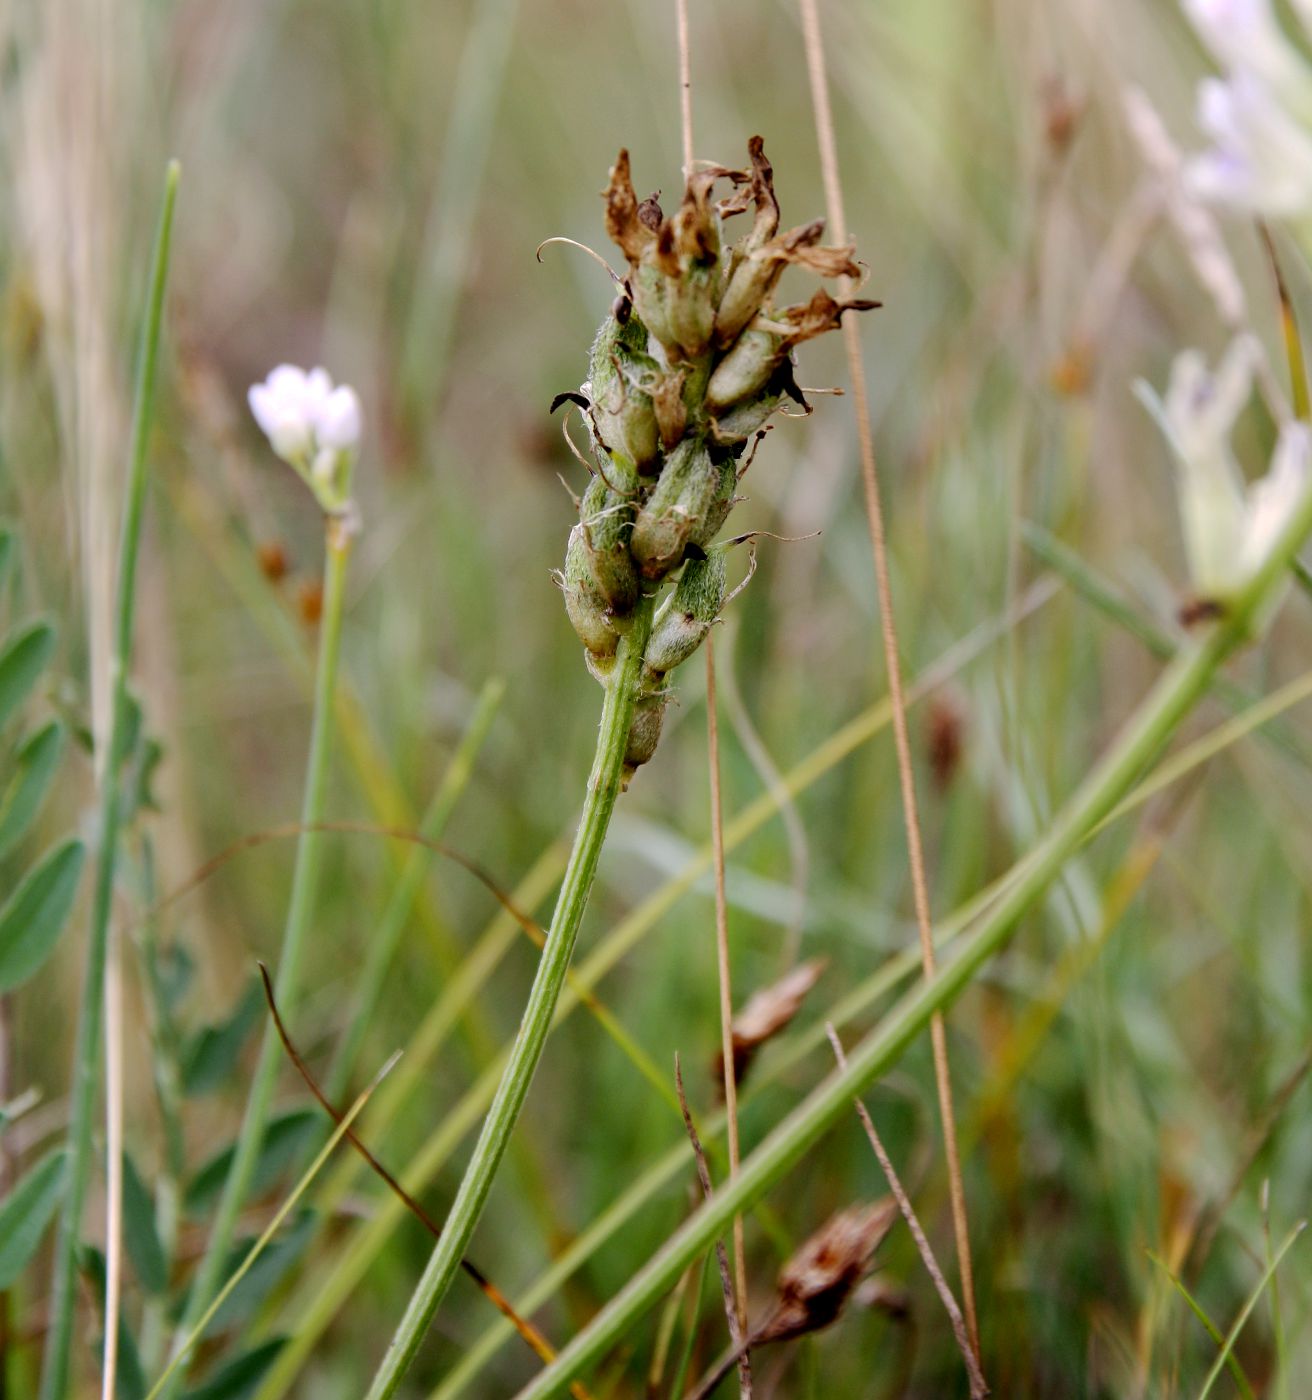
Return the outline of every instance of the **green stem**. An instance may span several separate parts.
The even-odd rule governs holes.
[[[153,252],[147,306],[138,350],[128,478],[118,557],[114,646],[111,662],[111,712],[100,782],[100,840],[84,981],[76,1036],[68,1134],[70,1154],[66,1193],[57,1236],[51,1299],[40,1392],[41,1400],[62,1400],[69,1390],[79,1234],[90,1174],[94,1112],[100,1062],[105,973],[116,864],[120,808],[119,776],[125,749],[129,710],[127,676],[131,661],[135,606],[135,582],[145,498],[147,445],[153,417],[155,384],[173,220],[180,169],[176,160],[168,165]]]
[[[666,1242],[551,1364],[520,1392],[518,1400],[541,1400],[564,1392],[570,1380],[601,1359],[674,1284],[682,1271],[793,1166],[834,1123],[850,1113],[851,1100],[888,1069],[1003,945],[1018,922],[1090,832],[1109,813],[1209,686],[1219,666],[1248,636],[1251,619],[1278,590],[1293,554],[1312,530],[1312,491],[1307,492],[1262,569],[1232,604],[1224,621],[1169,667],[1103,759],[1071,797],[1043,839],[1017,869],[1016,875],[931,979],[920,982],[903,996],[849,1057],[847,1070],[835,1070],[743,1161],[739,1175],[722,1186]]]
[[[344,606],[346,570],[353,543],[352,529],[338,518],[327,519],[323,619],[316,678],[311,738],[302,808],[302,831],[298,839],[292,884],[276,978],[276,999],[286,1015],[297,1003],[302,949],[317,890],[324,834],[314,828],[322,820],[324,792],[332,753],[333,715]],[[271,1021],[266,1028],[233,1158],[211,1229],[206,1249],[189,1294],[187,1308],[175,1334],[175,1349],[188,1337],[216,1293],[228,1258],[237,1219],[246,1197],[261,1148],[283,1051]],[[183,1378],[184,1368],[176,1369],[164,1394],[172,1395]]]
[[[642,657],[651,628],[653,599],[644,599],[635,611],[606,688],[595,757],[579,826],[539,965],[519,1029],[477,1143],[438,1242],[368,1392],[368,1400],[385,1400],[396,1392],[457,1269],[479,1219],[542,1054],[595,875],[610,820],[623,780],[624,758],[640,684]]]

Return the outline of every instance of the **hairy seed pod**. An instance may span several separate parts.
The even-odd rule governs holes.
[[[601,656],[614,657],[620,636],[612,625],[606,604],[596,584],[583,526],[574,526],[570,534],[563,576],[559,576],[568,617],[577,635],[589,652]]]
[[[768,331],[748,329],[744,331],[712,372],[705,399],[707,409],[713,415],[758,395],[768,384],[786,350],[780,336]]]
[[[660,444],[651,394],[642,385],[651,382],[660,369],[647,352],[647,330],[635,314],[621,324],[612,314],[602,326],[592,346],[588,392],[592,405],[592,421],[600,448],[613,456],[622,456],[639,471],[650,470],[658,461]]]
[[[693,528],[690,542],[706,550],[711,545],[723,526],[735,503],[740,499],[735,493],[738,478],[736,460],[729,458],[716,464],[715,469],[717,475],[715,490],[708,504],[703,519]]]
[[[686,438],[668,458],[650,496],[637,515],[632,532],[630,548],[645,578],[661,579],[682,561],[686,545],[705,521],[719,493],[721,472],[712,462],[704,442],[698,438]]]
[[[585,492],[581,506],[581,524],[590,565],[591,581],[607,608],[614,613],[626,613],[637,602],[640,590],[638,574],[628,546],[634,519],[633,495],[614,489],[599,476],[593,479]],[[622,464],[611,461],[610,470],[622,473]],[[628,484],[616,481],[615,486]]]
[[[643,697],[638,701],[628,739],[624,762],[629,769],[635,769],[651,760],[659,741],[668,697],[663,692]]]
[[[719,275],[713,260],[710,265],[690,267],[680,278],[671,281],[668,297],[671,331],[683,357],[690,360],[700,357],[710,343],[716,320],[716,296],[719,289]]]
[[[716,442],[726,446],[745,442],[766,423],[773,414],[778,411],[783,401],[783,393],[767,389],[755,398],[737,403],[713,418],[711,431]]]
[[[646,257],[632,272],[630,283],[635,311],[652,336],[664,347],[673,348],[677,346],[671,325],[669,305],[669,279],[652,258]]]
[[[727,580],[726,556],[724,549],[716,549],[702,558],[688,560],[675,590],[657,616],[644,656],[645,665],[658,676],[670,672],[691,656],[703,642],[719,615],[724,602]]]

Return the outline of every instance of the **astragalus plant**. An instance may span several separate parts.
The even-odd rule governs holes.
[[[604,193],[606,228],[628,263],[616,301],[593,342],[587,382],[573,399],[587,416],[593,461],[559,580],[569,616],[604,695],[600,728],[583,810],[537,974],[499,1086],[438,1244],[373,1383],[371,1398],[394,1395],[459,1264],[482,1211],[545,1043],[580,925],[615,802],[634,771],[653,757],[670,697],[668,678],[703,642],[726,604],[728,542],[716,543],[734,507],[751,444],[789,403],[808,409],[793,373],[793,347],[837,327],[843,314],[877,305],[869,300],[837,300],[822,288],[803,304],[775,307],[774,296],[783,272],[792,264],[826,277],[860,276],[852,247],[824,247],[822,220],[782,232],[771,167],[759,137],[754,137],[744,171],[703,163],[690,170],[678,209],[666,216],[656,197],[637,198],[627,152],[621,150]],[[751,211],[751,226],[734,242],[725,242],[725,220]],[[725,184],[730,192],[717,203],[714,190]]]

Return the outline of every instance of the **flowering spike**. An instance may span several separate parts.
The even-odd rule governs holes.
[[[725,547],[713,544],[737,500],[738,458],[787,396],[807,407],[792,377],[791,348],[837,326],[844,310],[873,307],[873,302],[834,299],[822,290],[803,304],[776,311],[768,304],[784,268],[791,264],[824,277],[860,275],[851,247],[822,247],[823,224],[817,221],[780,234],[772,168],[759,136],[749,141],[749,169],[738,171],[703,162],[693,166],[675,212],[666,216],[656,195],[638,200],[626,150],[619,153],[604,193],[606,229],[629,263],[620,296],[594,341],[582,395],[558,395],[554,403],[583,400],[591,427],[597,473],[581,502],[559,581],[570,620],[585,647],[589,667],[602,685],[612,684],[620,638],[629,631],[637,606],[683,569],[644,649],[641,693],[625,760],[630,771],[648,760],[656,748],[669,695],[664,678],[700,646],[726,603]],[[754,208],[753,225],[736,243],[723,245],[721,222]],[[713,197],[718,181],[731,181],[735,192],[717,204]]]

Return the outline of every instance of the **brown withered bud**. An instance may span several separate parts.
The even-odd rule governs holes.
[[[776,1307],[754,1334],[756,1344],[795,1338],[827,1327],[838,1318],[871,1259],[899,1213],[891,1195],[876,1202],[856,1205],[833,1216],[796,1251],[779,1272]]]
[[[943,793],[950,787],[960,765],[964,744],[965,718],[958,703],[950,697],[936,696],[931,700],[927,716],[926,739],[927,756],[934,785],[938,792]]]
[[[298,595],[298,607],[302,621],[307,627],[316,627],[322,618],[323,608],[323,584],[317,579],[307,579],[301,583]]]
[[[281,540],[274,539],[263,542],[257,548],[257,558],[260,569],[266,579],[273,583],[280,582],[288,574],[290,565],[286,547]]]
[[[854,246],[832,247],[818,246],[824,227],[824,220],[817,220],[772,239],[737,262],[716,314],[715,337],[717,345],[728,346],[768,301],[787,266],[795,264],[824,278],[859,277],[861,269],[854,261]]]
[[[759,1049],[791,1023],[827,965],[827,960],[815,959],[798,965],[773,984],[756,992],[736,1014],[731,1023],[731,1040],[735,1081],[741,1081]],[[716,1055],[714,1074],[716,1082],[723,1083],[723,1053]]]

